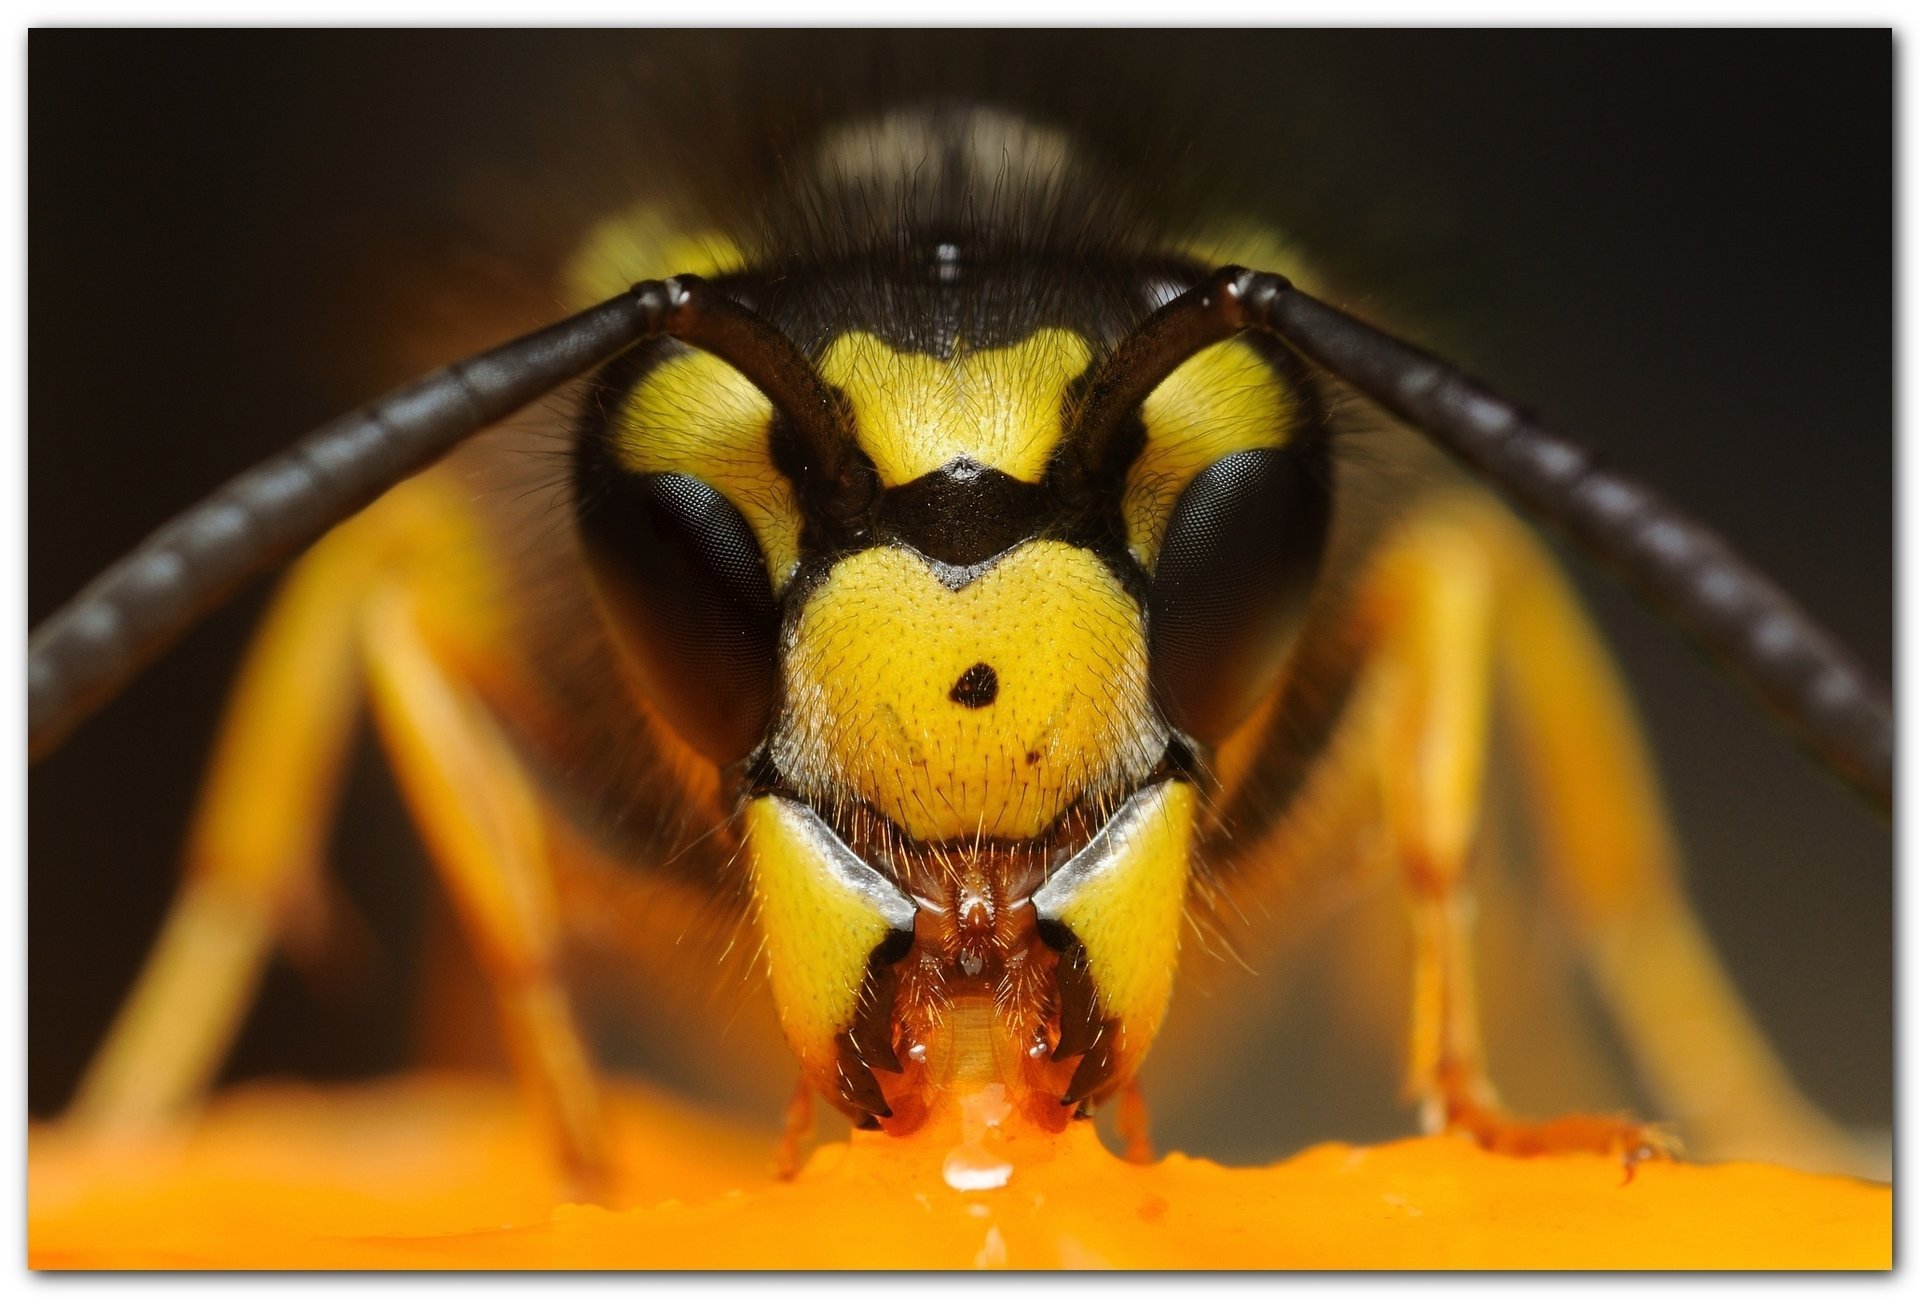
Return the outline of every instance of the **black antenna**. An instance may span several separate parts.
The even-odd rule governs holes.
[[[668,336],[716,354],[756,383],[790,423],[803,450],[807,475],[836,513],[858,510],[874,489],[829,390],[791,341],[751,312],[691,275],[637,284],[625,294],[477,356],[451,364],[313,432],[285,451],[235,478],[152,534],[33,631],[28,644],[29,756],[42,757],[176,639],[255,576],[306,546],[400,481],[431,464],[464,440],[643,340]]]
[[[1249,328],[1272,334],[1444,447],[1507,496],[1564,533],[1668,616],[1828,766],[1887,812],[1893,795],[1894,722],[1890,691],[1787,595],[1738,555],[1726,541],[1645,486],[1599,464],[1591,451],[1548,430],[1521,408],[1440,359],[1299,291],[1282,277],[1229,266],[1158,310],[1118,346],[1096,377],[1068,445],[1070,472],[1092,476],[1102,473],[1123,423],[1173,370],[1202,349]]]

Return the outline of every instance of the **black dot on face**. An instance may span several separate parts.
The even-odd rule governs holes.
[[[978,709],[989,705],[997,698],[998,686],[997,674],[992,667],[984,663],[976,663],[961,674],[949,694],[951,700],[965,707]]]

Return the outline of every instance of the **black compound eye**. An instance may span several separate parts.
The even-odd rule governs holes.
[[[1325,550],[1331,508],[1323,458],[1316,443],[1231,453],[1192,479],[1175,504],[1154,570],[1148,604],[1149,656],[1152,682],[1163,713],[1175,728],[1208,745],[1218,744],[1238,727],[1274,682],[1291,646]]]
[[[722,766],[743,759],[760,743],[771,722],[777,694],[777,612],[765,559],[751,528],[738,509],[706,483],[682,474],[622,475],[584,495],[577,519],[602,603],[623,654],[651,705],[687,744]]]

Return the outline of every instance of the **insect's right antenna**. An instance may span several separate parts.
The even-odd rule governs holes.
[[[1738,680],[1833,770],[1887,811],[1893,798],[1894,717],[1889,693],[1844,646],[1714,532],[1647,487],[1602,465],[1589,450],[1548,430],[1522,409],[1445,361],[1298,291],[1283,277],[1229,266],[1157,311],[1117,347],[1097,375],[1068,445],[1078,473],[1101,474],[1122,423],[1174,369],[1203,348],[1249,328],[1272,334],[1428,436],[1533,514],[1560,529],[1662,611]]]
[[[517,340],[436,371],[308,435],[292,447],[235,478],[152,534],[33,631],[28,655],[29,751],[33,760],[45,754],[177,638],[252,578],[312,542],[406,477],[428,466],[467,438],[641,341],[668,336],[716,354],[755,383],[789,422],[801,449],[806,479],[829,512],[847,517],[865,506],[874,489],[832,394],[791,340],[697,276],[639,283],[626,293]]]

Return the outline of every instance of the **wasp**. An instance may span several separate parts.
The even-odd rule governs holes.
[[[1665,1110],[1701,1132],[1766,1127],[1811,1146],[1831,1137],[1772,1062],[1677,888],[1673,847],[1626,694],[1540,540],[1493,498],[1434,469],[1439,488],[1383,501],[1342,451],[1357,426],[1392,421],[1440,443],[1495,488],[1621,571],[1871,799],[1888,800],[1892,735],[1885,693],[1819,628],[1700,524],[1449,365],[1335,308],[1311,266],[1259,230],[1171,225],[1066,130],[993,105],[941,101],[824,125],[720,213],[683,211],[659,195],[601,220],[564,268],[565,321],[440,372],[322,430],[179,518],[35,631],[29,676],[35,751],[44,751],[186,627],[261,569],[297,553],[235,688],[189,843],[189,874],[145,971],[83,1085],[75,1120],[112,1126],[176,1110],[204,1089],[290,910],[310,886],[355,715],[363,705],[487,980],[517,1067],[550,1118],[561,1158],[587,1181],[604,1171],[592,1053],[558,970],[566,906],[636,869],[686,884],[757,950],[804,1087],[861,1125],[908,1133],[964,1086],[997,1080],[1043,1125],[1128,1099],[1166,1015],[1188,928],[1340,842],[1376,840],[1403,882],[1414,947],[1409,1077],[1428,1120],[1499,1149],[1642,1148],[1658,1138],[1627,1119],[1523,1120],[1502,1106],[1479,1039],[1467,861],[1481,832],[1495,699],[1504,701],[1548,862],[1590,947],[1600,993],[1629,1029],[1659,1024],[1673,1001],[1697,1006],[1687,1033],[1643,1031],[1644,1066]],[[533,494],[472,436],[549,397],[563,468]]]

